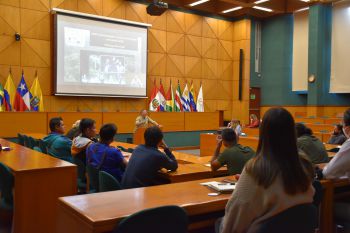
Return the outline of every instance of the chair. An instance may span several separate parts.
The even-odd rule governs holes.
[[[131,215],[120,222],[118,226],[114,229],[113,233],[165,233],[187,233],[188,219],[186,212],[181,207],[175,206],[163,206],[155,208],[143,210]]]
[[[99,174],[99,192],[105,192],[110,191],[121,190],[122,188],[120,184],[117,179],[116,179],[110,174],[104,171],[100,171]]]
[[[73,157],[73,162],[76,166],[77,164],[77,174],[78,178],[77,179],[77,184],[79,192],[85,192],[86,190],[86,174],[85,176],[86,169],[85,165],[79,158],[75,157]]]
[[[34,146],[33,149],[34,150],[42,153],[42,151],[40,147],[36,146]]]
[[[13,196],[12,191],[14,184],[14,177],[10,171],[8,167],[7,167],[2,163],[0,163],[0,190],[1,194],[0,205],[0,209],[11,210],[13,209]]]
[[[24,137],[25,136],[19,133],[17,134],[18,138],[18,143],[23,146],[25,146]]]
[[[93,167],[92,165],[88,164],[87,164],[86,168],[88,176],[89,182],[89,193],[94,193],[99,191],[99,170]]]
[[[24,146],[30,148],[30,144],[29,137],[26,135],[22,135],[24,140]]]
[[[39,146],[40,150],[41,148],[42,153],[48,154],[48,146],[46,142],[40,139],[38,142]]]
[[[314,233],[317,227],[318,220],[318,216],[317,209],[314,204],[302,204],[290,208],[262,222],[257,232],[258,233],[270,233],[274,232],[293,233],[297,232],[300,233]]]

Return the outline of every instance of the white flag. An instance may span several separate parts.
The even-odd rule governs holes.
[[[202,86],[201,84],[197,99],[197,111],[200,112],[204,112],[204,102],[203,95]]]
[[[189,101],[190,103],[189,96],[189,92],[188,87],[186,82],[186,84],[184,90],[181,97],[181,102],[183,107],[183,111],[188,112],[192,110],[190,110],[190,106]]]

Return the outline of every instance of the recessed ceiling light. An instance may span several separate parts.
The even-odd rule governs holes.
[[[255,1],[254,4],[258,4],[263,3],[268,1],[270,0],[257,0],[259,1]]]
[[[243,8],[242,6],[240,6],[232,8],[222,11],[222,13],[226,13],[234,11],[239,10]]]
[[[253,6],[254,9],[262,10],[263,11],[272,12],[273,10],[269,8],[261,7],[257,6]]]
[[[295,11],[295,13],[304,11],[309,10],[309,7],[304,7],[306,8],[302,8],[300,9]]]
[[[191,6],[193,6],[191,7],[207,2],[211,0],[201,0],[194,2],[188,5]]]
[[[305,2],[310,2],[310,0],[299,0]]]

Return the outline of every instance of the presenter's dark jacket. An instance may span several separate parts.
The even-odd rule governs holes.
[[[141,187],[152,186],[167,183],[166,181],[159,176],[160,169],[164,168],[169,170],[174,171],[178,168],[178,164],[174,156],[168,148],[164,150],[165,154],[161,152],[156,148],[150,147],[144,145],[140,145],[135,148],[129,161],[125,172],[123,177],[122,184],[123,188],[127,189],[130,188],[136,188]]]

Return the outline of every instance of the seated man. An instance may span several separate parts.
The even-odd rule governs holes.
[[[350,135],[350,109],[349,109],[344,113],[343,122],[343,131],[347,139],[342,145],[340,149],[330,162],[327,164],[323,171],[323,174],[325,178],[330,179],[345,177],[350,177],[350,139],[349,141]]]
[[[115,134],[116,136],[117,129],[116,125],[112,124],[106,124],[101,127],[99,134],[100,136],[100,142],[94,143],[90,145],[87,149],[86,153],[87,159],[87,164],[91,165],[95,168],[99,170],[104,171],[112,175],[121,183],[122,178],[127,162],[119,149],[118,149],[109,145],[113,142]]]
[[[305,153],[306,155],[313,164],[324,163],[328,162],[329,161],[328,154],[325,147],[321,141],[316,137],[311,134],[313,134],[311,129],[307,128],[304,124],[300,123],[296,123],[295,126],[296,130],[297,142],[297,146],[300,151]]]
[[[64,135],[65,131],[65,126],[63,121],[61,117],[57,117],[50,119],[49,126],[51,133],[42,140],[47,144],[48,148],[48,153],[53,156],[60,159],[71,162],[72,161],[71,150],[72,141]]]
[[[343,132],[343,128],[342,125],[338,124],[336,126],[335,124],[334,130],[331,137],[330,138],[328,142],[328,144],[338,145],[342,145],[347,139]]]
[[[98,141],[94,138],[96,135],[96,125],[94,120],[87,118],[85,118],[80,121],[79,127],[81,134],[73,139],[71,150],[71,152],[72,156],[80,160],[85,164],[86,164],[86,148],[92,143]]]
[[[133,152],[123,177],[122,186],[124,188],[133,188],[157,185],[167,183],[165,180],[160,179],[159,174],[159,170],[163,168],[174,171],[178,168],[178,164],[176,159],[163,140],[163,134],[159,127],[153,126],[154,127],[147,128],[144,134],[145,145],[138,145]],[[164,149],[165,154],[159,151],[158,146]]]
[[[155,121],[151,119],[148,115],[148,114],[147,110],[142,110],[140,113],[140,114],[136,119],[134,133],[139,128],[147,128],[149,125],[150,124],[161,127],[160,126],[156,121]]]
[[[226,164],[230,175],[240,174],[244,167],[246,162],[255,156],[255,152],[249,147],[245,147],[237,143],[237,136],[234,130],[230,128],[227,128],[222,131],[222,139],[218,139],[218,141],[215,153],[212,158],[211,163],[211,167],[212,171],[215,171]],[[223,143],[226,148],[220,155],[220,150]]]

